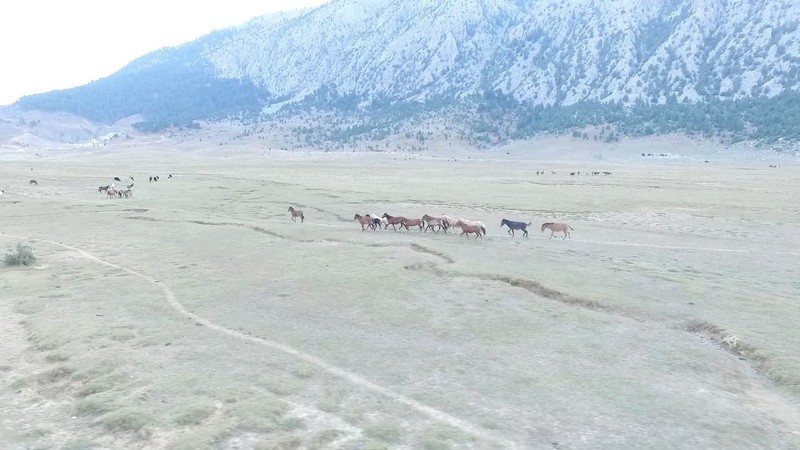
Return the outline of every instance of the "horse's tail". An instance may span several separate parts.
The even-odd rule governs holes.
[[[483,234],[486,235],[486,231],[485,227],[482,226],[480,227]]]

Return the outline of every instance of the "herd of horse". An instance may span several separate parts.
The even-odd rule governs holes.
[[[421,218],[408,218],[401,216],[393,216],[385,213],[381,216],[369,213],[367,214],[354,214],[353,221],[360,223],[362,231],[371,230],[388,230],[390,225],[394,231],[405,229],[408,233],[412,227],[417,228],[418,232],[426,232],[430,230],[437,234],[440,230],[446,233],[452,229],[457,228],[461,230],[460,236],[465,236],[469,239],[470,235],[474,234],[476,240],[486,235],[486,227],[483,222],[451,217],[447,215],[432,216],[425,213]],[[541,231],[551,230],[550,240],[556,232],[565,234],[562,239],[571,238],[570,231],[574,229],[567,224],[549,222],[541,224]],[[509,235],[515,236],[515,231],[522,231],[524,237],[528,237],[527,229],[532,223],[502,219],[500,226],[507,226]],[[302,223],[304,219],[303,211],[290,206],[288,210],[291,214],[291,220],[295,221],[299,217]]]

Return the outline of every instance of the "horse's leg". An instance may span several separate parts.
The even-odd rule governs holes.
[[[304,215],[299,216],[301,217],[301,223],[305,222],[304,221]]]
[[[551,234],[550,238],[551,240],[553,236],[555,232],[555,231],[551,229]]]
[[[524,237],[526,238],[528,237],[528,233],[526,229],[523,229]]]

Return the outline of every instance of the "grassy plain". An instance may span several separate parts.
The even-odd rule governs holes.
[[[0,249],[30,242],[38,259],[36,267],[0,267],[0,448],[74,449],[463,448],[798,448],[800,444],[800,237],[800,167],[770,168],[763,162],[713,163],[681,161],[540,161],[510,157],[411,158],[396,154],[187,151],[154,144],[29,159],[17,157],[1,162]],[[490,235],[478,242],[450,234],[361,230],[351,217],[371,212],[415,217],[441,213],[485,221]],[[133,199],[107,199],[96,190],[117,175],[127,183],[135,176]],[[573,226],[572,240],[548,239],[538,224],[561,220]],[[499,225],[502,218],[532,222],[530,238],[511,237]],[[305,224],[289,221],[289,205],[305,210]],[[611,171],[611,176],[568,175],[574,171]]]

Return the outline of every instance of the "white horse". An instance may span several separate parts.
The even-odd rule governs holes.
[[[385,218],[377,215],[373,214],[370,213],[365,216],[372,218],[374,221],[374,219],[378,219],[383,227],[384,229],[388,228],[388,219]]]

